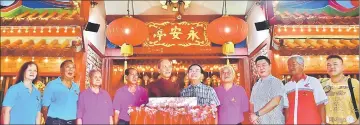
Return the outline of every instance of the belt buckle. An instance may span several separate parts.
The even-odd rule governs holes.
[[[72,124],[73,121],[66,121],[67,124]]]

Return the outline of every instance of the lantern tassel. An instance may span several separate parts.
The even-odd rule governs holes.
[[[125,57],[124,66],[124,84],[127,84],[127,82],[125,78],[126,77],[125,72],[125,71],[127,68],[127,62],[126,58],[129,56],[132,56],[133,54],[133,46],[125,43],[121,46],[121,55]]]
[[[134,55],[133,54],[133,46],[129,44],[124,43],[121,47],[121,55],[126,57]]]
[[[227,65],[230,65],[230,62],[228,56],[229,54],[233,54],[235,51],[234,45],[231,41],[229,42],[228,42],[224,44],[223,43],[222,49],[222,53],[227,56]]]
[[[223,43],[222,50],[223,54],[226,55],[232,54],[235,52],[234,48],[234,44],[232,42],[228,42],[224,44]]]

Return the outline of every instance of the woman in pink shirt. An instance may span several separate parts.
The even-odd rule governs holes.
[[[113,124],[113,111],[112,102],[110,96],[108,92],[101,88],[102,81],[102,77],[100,71],[96,70],[91,70],[89,74],[91,86],[87,89],[81,92],[79,96],[77,114],[77,123],[80,124]]]

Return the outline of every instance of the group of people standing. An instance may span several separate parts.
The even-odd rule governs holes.
[[[91,86],[80,93],[79,87],[73,80],[75,72],[75,64],[70,60],[64,61],[60,66],[61,76],[58,78],[48,83],[42,97],[40,92],[34,87],[33,82],[37,80],[38,74],[38,66],[33,62],[26,62],[20,69],[18,77],[15,85],[11,86],[6,94],[2,107],[2,124],[40,124],[42,114],[46,122],[45,124],[129,124],[130,115],[127,112],[129,106],[140,106],[148,103],[149,97],[197,97],[198,105],[215,106],[218,108],[218,116],[216,120],[218,124],[241,124],[244,120],[244,113],[250,111],[250,115],[249,120],[254,124],[359,124],[357,108],[359,105],[359,82],[355,79],[351,79],[343,74],[343,61],[341,57],[336,55],[332,55],[327,58],[327,71],[331,78],[319,80],[304,73],[304,59],[300,56],[291,56],[288,60],[288,68],[292,78],[289,82],[284,85],[280,80],[271,75],[271,62],[266,56],[259,56],[255,61],[257,72],[260,78],[253,87],[249,99],[244,88],[234,84],[235,72],[232,66],[226,65],[220,69],[221,86],[214,88],[203,84],[204,72],[200,64],[192,64],[187,71],[187,76],[190,82],[189,86],[181,90],[179,84],[172,82],[170,79],[172,71],[172,62],[166,58],[159,61],[158,66],[160,77],[146,88],[137,85],[138,73],[135,68],[129,68],[125,70],[125,77],[127,84],[117,90],[113,101],[108,92],[101,89],[102,79],[101,71],[96,70],[91,70],[89,74]]]
[[[320,80],[313,77],[309,76],[304,73],[304,66],[305,62],[303,57],[298,55],[294,55],[289,58],[287,62],[289,74],[292,76],[290,81],[284,85],[280,80],[271,75],[271,62],[267,57],[259,56],[256,60],[257,71],[260,78],[255,84],[252,89],[250,100],[250,121],[254,124],[359,124],[359,115],[357,107],[359,107],[359,81],[344,75],[344,61],[339,55],[332,55],[328,56],[326,61],[327,65],[327,72],[330,78]]]

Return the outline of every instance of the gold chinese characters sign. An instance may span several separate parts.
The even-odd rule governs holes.
[[[208,23],[206,22],[198,22],[194,23],[188,22],[163,22],[159,23],[153,22],[148,22],[147,25],[149,29],[149,36],[145,42],[143,44],[144,47],[193,47],[197,46],[202,47],[208,46],[209,47],[211,46],[211,42],[207,39],[206,31]]]

